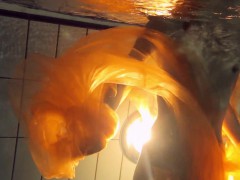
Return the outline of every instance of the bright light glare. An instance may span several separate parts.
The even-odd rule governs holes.
[[[146,127],[146,122],[142,121],[140,117],[139,119],[136,120],[128,127],[127,132],[127,144],[128,146],[133,145],[134,148],[140,153],[144,144],[148,141],[150,140],[151,136],[151,128],[147,128],[150,126],[148,124]]]
[[[158,116],[157,103],[156,95],[151,97],[140,99],[138,99],[138,104],[136,108],[139,114],[139,116],[135,117],[137,119],[132,119],[126,130],[126,139],[127,145],[128,147],[132,146],[138,153],[141,153],[143,145],[151,139],[151,131],[152,127]]]
[[[234,180],[234,176],[230,175],[228,176],[228,180]]]
[[[141,11],[148,14],[149,15],[154,15],[152,16],[158,15],[162,15],[167,16],[171,15],[171,11],[179,5],[183,3],[183,0],[150,0],[152,1],[146,0],[137,0],[135,3],[135,4],[137,7],[141,7]]]
[[[127,144],[128,146],[132,145],[140,154],[143,146],[143,145],[151,139],[151,129],[157,117],[157,114],[151,113],[150,112],[149,108],[143,105],[139,107],[139,112],[141,115],[142,116],[131,123],[133,124],[130,124],[127,130]]]

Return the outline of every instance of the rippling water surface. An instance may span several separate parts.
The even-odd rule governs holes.
[[[168,18],[179,19],[196,19],[200,20],[223,19],[232,19],[232,20],[240,18],[240,0],[150,0],[152,1],[146,0],[88,0],[30,0],[0,0],[1,1],[12,3],[15,3],[33,8],[42,9],[51,11],[64,13],[105,19],[108,20],[128,23],[141,24],[146,24],[148,16],[160,16]]]

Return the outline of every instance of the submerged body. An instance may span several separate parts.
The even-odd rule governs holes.
[[[238,74],[229,75],[228,86],[223,89],[218,90],[219,86],[214,81],[214,77],[219,81],[218,73],[210,73],[208,66],[202,67],[209,63],[203,62],[203,58],[181,41],[176,43],[159,32],[137,27],[111,29],[94,34],[82,40],[55,61],[48,62],[36,60],[30,58],[29,62],[41,64],[42,84],[38,91],[32,98],[24,117],[29,137],[30,148],[34,161],[45,178],[73,178],[75,165],[85,156],[97,152],[104,148],[117,129],[118,123],[117,115],[106,101],[106,97],[110,89],[115,97],[118,93],[115,84],[120,84],[128,87],[122,97],[131,96],[135,99],[141,99],[141,97],[134,97],[134,90],[144,91],[158,97],[158,118],[153,127],[153,139],[144,147],[135,175],[134,179],[160,179],[166,177],[176,179],[193,180],[197,179],[202,180],[208,179],[217,180],[225,179],[225,157],[223,143],[221,139],[221,124]],[[236,65],[235,62],[221,72],[226,72]]]

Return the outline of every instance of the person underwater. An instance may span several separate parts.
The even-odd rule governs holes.
[[[74,178],[75,168],[81,159],[88,155],[98,152],[106,147],[108,142],[118,130],[119,122],[115,109],[127,98],[132,99],[138,108],[141,103],[153,97],[157,99],[158,108],[156,121],[152,128],[152,139],[144,146],[135,171],[134,180],[153,179],[213,180],[227,179],[229,174],[239,171],[239,159],[235,158],[239,154],[237,130],[230,124],[238,122],[237,108],[239,96],[238,92],[239,86],[235,86],[238,76],[238,58],[227,61],[223,55],[219,61],[209,56],[206,45],[201,42],[208,42],[212,49],[226,41],[215,38],[216,42],[206,41],[212,36],[218,37],[211,28],[203,26],[191,26],[186,33],[181,30],[170,37],[151,29],[139,27],[129,27],[113,28],[90,35],[82,39],[60,57],[55,60],[38,55],[32,55],[26,61],[36,65],[41,75],[40,85],[37,91],[32,97],[23,114],[23,122],[29,138],[29,145],[32,157],[41,174],[47,178]],[[215,50],[223,52],[221,48]],[[223,123],[224,118],[229,120]]]

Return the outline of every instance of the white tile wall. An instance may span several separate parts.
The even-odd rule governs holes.
[[[27,144],[27,139],[25,138],[19,138],[18,140],[16,157],[15,162],[15,166],[13,180],[38,180],[42,177],[41,176],[34,163],[31,157]]]
[[[38,81],[25,80],[24,83],[23,91],[22,96],[22,104],[21,109],[23,112],[27,112],[26,109],[27,108],[29,103],[30,103],[31,98],[36,92],[39,87],[40,87],[41,83]],[[24,125],[21,121],[20,119],[20,123],[19,136],[22,137],[26,137],[26,136],[24,129]]]
[[[86,28],[82,28],[69,26],[61,25],[60,28],[59,40],[58,51],[57,55],[59,56],[63,53],[81,38],[86,36],[87,34],[87,30]]]
[[[14,156],[14,150],[16,139],[17,138],[0,138],[0,172],[0,176],[2,180],[9,180],[11,179],[12,171]]]
[[[41,76],[38,69],[39,67],[34,63],[36,60],[40,61],[44,59],[46,58],[44,57],[49,57],[48,59],[50,60],[56,56],[57,50],[57,41],[59,29],[59,25],[41,22],[34,21],[30,21],[29,26],[29,34],[27,48],[27,59],[25,67],[25,79],[35,80],[39,80]],[[33,57],[35,61],[32,61]],[[43,56],[44,58],[41,57]]]
[[[46,57],[50,60],[56,56],[57,50],[57,44],[59,28],[59,26],[60,25],[41,22],[34,21],[30,21],[29,26],[29,32],[27,46],[27,59],[28,59],[25,64],[24,84],[22,102],[23,107],[21,108],[25,108],[25,106],[29,101],[31,97],[35,92],[39,85],[37,81],[41,78],[41,73],[39,73],[38,66],[37,67],[33,60],[34,57],[34,60],[40,61]],[[20,131],[19,136],[25,136],[24,133],[23,128],[20,123]]]
[[[123,159],[122,164],[121,175],[120,180],[132,180],[133,178],[134,173],[136,166],[136,164],[135,164],[130,161],[124,156]]]
[[[23,74],[23,70],[19,71],[18,74],[12,73],[13,68],[12,67],[17,65],[25,56],[26,43],[27,35],[27,25],[28,21],[20,19],[0,16],[0,77],[7,77],[22,78]]]
[[[17,125],[18,127],[17,119],[12,107],[12,103],[10,103],[9,98],[9,91],[8,87],[10,86],[12,87],[12,91],[14,91],[13,96],[15,97],[11,97],[15,100],[14,102],[14,106],[16,110],[19,110],[20,106],[20,102],[22,87],[22,82],[21,80],[11,79],[0,79],[0,137],[16,137],[17,133]]]
[[[29,33],[28,48],[28,54],[34,53],[38,53],[51,57],[55,57],[56,52],[56,48],[58,35],[58,31],[59,25],[57,24],[48,23],[35,21],[30,21]]]
[[[60,55],[80,38],[86,36],[88,31],[88,34],[95,33],[97,30],[61,25],[47,23],[0,16],[0,180],[43,180],[31,158],[27,145],[27,139],[24,134],[22,128],[18,129],[18,123],[10,105],[8,94],[7,83],[11,83],[15,93],[15,100],[19,106],[17,109],[23,109],[28,102],[34,90],[38,85],[38,77],[36,68],[27,63],[20,67],[20,72],[13,74],[11,71],[23,60],[25,56],[30,57],[30,53],[40,53],[52,57]],[[81,161],[76,169],[76,176],[73,180],[131,180],[135,166],[125,158],[122,154],[119,143],[119,132],[110,142],[107,147],[99,153],[87,157]],[[128,101],[126,101],[124,106],[120,107],[117,111],[120,116],[120,125],[126,119],[128,111]],[[27,69],[23,75],[23,68]]]
[[[98,156],[98,154],[95,154],[91,155],[87,157],[85,157],[85,159],[80,161],[78,167],[76,169],[76,175],[74,179],[75,180],[85,180],[83,179],[90,180],[95,180],[97,164]]]
[[[119,179],[121,166],[122,154],[118,140],[112,140],[108,143],[107,148],[106,148],[99,153],[99,156],[97,169],[96,180],[103,180],[107,179],[112,180],[117,180]]]

